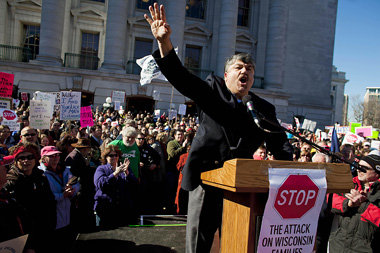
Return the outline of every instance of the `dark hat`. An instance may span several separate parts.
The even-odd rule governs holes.
[[[371,154],[366,156],[361,159],[362,160],[368,163],[372,168],[373,169],[379,174],[380,174],[380,156]]]
[[[71,144],[72,147],[77,148],[90,148],[91,146],[91,144],[90,139],[86,138],[80,138],[79,137],[78,142]]]

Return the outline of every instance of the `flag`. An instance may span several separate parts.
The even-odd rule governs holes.
[[[334,126],[331,139],[331,144],[330,151],[333,152],[340,152],[340,147],[339,142],[336,131],[335,126]]]

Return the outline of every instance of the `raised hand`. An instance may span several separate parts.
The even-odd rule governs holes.
[[[160,6],[156,3],[154,3],[154,7],[150,6],[149,5],[149,9],[151,17],[150,17],[146,14],[143,15],[151,27],[151,30],[153,35],[156,39],[158,42],[159,49],[162,57],[166,56],[168,53],[173,47],[170,40],[170,36],[172,31],[170,26],[166,21],[166,17],[165,10],[163,5]]]
[[[361,203],[367,200],[366,194],[364,191],[360,192],[358,190],[352,189],[351,189],[350,193],[345,194],[345,196],[349,199],[348,206],[351,207],[356,207],[361,205]]]

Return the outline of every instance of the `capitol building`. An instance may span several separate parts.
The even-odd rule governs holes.
[[[140,86],[140,69],[135,60],[152,53],[158,47],[143,16],[154,2],[165,5],[168,23],[172,26],[172,41],[182,62],[191,71],[203,79],[212,72],[223,77],[224,59],[237,52],[246,52],[252,54],[256,62],[255,81],[252,91],[275,105],[279,119],[292,124],[293,116],[303,117],[318,122],[319,128],[342,120],[343,97],[345,76],[335,74],[332,64],[338,0],[131,0],[0,0],[0,72],[15,74],[14,84],[20,92],[32,93],[36,91],[53,92],[64,90],[82,91],[82,105],[102,105],[113,91],[124,91],[126,95],[125,109],[134,111],[159,109],[164,112],[171,108],[178,109],[179,105],[186,104],[190,114],[196,111],[194,102],[183,96],[167,82],[162,80],[153,80],[151,84]],[[332,76],[340,76],[339,80],[335,79],[332,86]]]

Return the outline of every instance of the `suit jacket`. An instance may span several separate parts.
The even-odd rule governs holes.
[[[157,50],[153,55],[162,72],[171,84],[183,95],[190,98],[197,104],[200,124],[196,135],[193,141],[187,162],[183,170],[183,175],[182,188],[186,190],[193,190],[201,183],[200,176],[201,172],[215,168],[222,167],[224,161],[235,158],[251,158],[255,150],[265,141],[269,150],[273,153],[276,159],[292,160],[292,154],[293,150],[284,132],[270,125],[263,123],[260,125],[267,129],[276,131],[277,133],[268,133],[258,128],[246,107],[227,88],[222,78],[211,75],[205,81],[190,73],[182,64],[173,49],[166,57],[160,59],[160,55]],[[255,109],[262,114],[263,117],[278,124],[276,116],[275,107],[270,103],[250,92]]]

